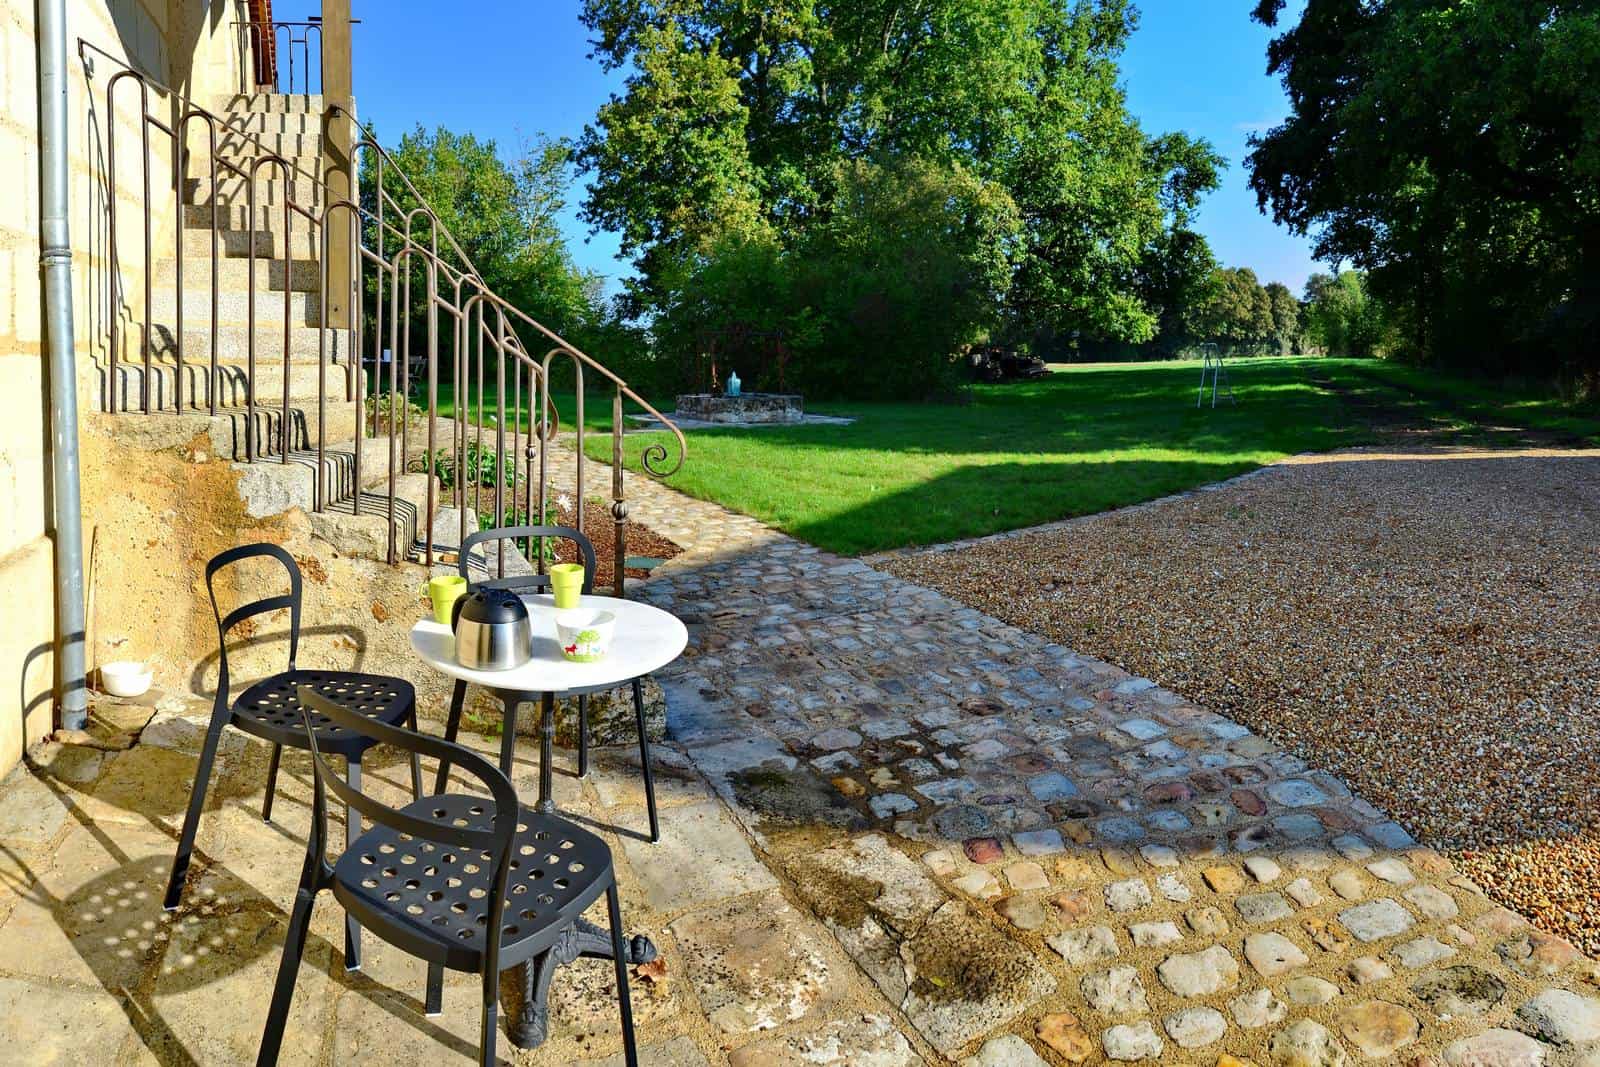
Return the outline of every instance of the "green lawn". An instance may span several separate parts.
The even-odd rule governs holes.
[[[849,427],[828,426],[696,431],[689,434],[689,461],[667,484],[749,514],[823,548],[853,554],[979,535],[1142,501],[1248,470],[1296,451],[1333,448],[1357,441],[1356,430],[1343,424],[1338,399],[1310,383],[1307,361],[1264,360],[1236,362],[1232,375],[1239,406],[1195,409],[1198,364],[1158,363],[1074,368],[1034,383],[975,387],[969,405],[817,404],[811,410],[857,418]],[[627,438],[630,467],[644,446],[662,434]],[[602,455],[610,440],[591,444],[591,454]]]
[[[1319,358],[1261,358],[1229,361],[1238,406],[1195,407],[1200,364],[1189,361],[1066,367],[1038,382],[972,388],[968,404],[811,404],[807,410],[857,418],[853,425],[691,431],[688,462],[667,483],[691,495],[720,502],[824,548],[852,555],[981,535],[1144,501],[1250,470],[1296,452],[1325,450],[1370,441],[1370,433],[1349,400],[1378,405],[1463,431],[1465,440],[1492,427],[1521,426],[1600,440],[1600,417],[1576,412],[1536,391],[1512,392],[1377,361]],[[590,456],[610,460],[610,399],[592,395],[585,411]],[[667,434],[634,433],[626,438],[626,460],[635,470],[641,449]],[[571,395],[556,397],[565,429],[573,426],[574,403]],[[441,410],[448,412],[449,393],[441,386]]]
[[[588,430],[602,431],[610,435],[612,410],[610,398],[586,392],[584,422]],[[552,397],[562,433],[574,428],[576,417],[576,399],[573,393],[553,390]],[[439,414],[452,418],[457,415],[454,385],[450,382],[439,382],[438,387]],[[493,417],[497,411],[497,392],[493,385],[487,385],[480,396],[484,425],[493,425]],[[479,415],[480,393],[473,387],[469,392],[467,409],[463,416],[468,422],[477,422]],[[531,425],[527,410],[529,400],[522,396],[522,407],[518,424],[524,431]],[[425,395],[417,395],[413,401],[426,407]],[[507,396],[507,407],[511,406],[512,398]],[[640,410],[629,404],[628,411]],[[511,425],[509,410],[507,426]]]
[[[689,432],[689,461],[667,484],[752,515],[823,548],[850,554],[971,537],[1140,502],[1238,474],[1296,452],[1325,450],[1370,440],[1338,393],[1396,406],[1416,405],[1466,424],[1479,419],[1600,436],[1600,418],[1583,417],[1533,393],[1508,396],[1495,405],[1496,391],[1372,361],[1318,358],[1230,360],[1237,407],[1195,408],[1199,366],[1192,362],[1077,366],[1034,383],[975,387],[970,405],[817,404],[810,410],[857,417],[855,425]],[[626,439],[629,465],[636,468],[640,449],[663,434],[633,434]],[[590,442],[591,455],[609,456],[609,438]]]

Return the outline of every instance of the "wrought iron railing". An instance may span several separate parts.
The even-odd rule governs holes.
[[[239,44],[240,93],[260,92],[314,95],[322,92],[322,27],[319,20],[265,22],[252,20],[231,22]]]
[[[366,204],[332,193],[320,174],[285,156],[257,135],[126,66],[106,81],[105,170],[111,308],[107,410],[117,414],[124,313],[139,331],[140,397],[137,415],[241,408],[218,403],[224,376],[239,369],[219,363],[220,265],[241,236],[245,246],[247,316],[242,387],[246,461],[314,464],[313,508],[373,513],[372,493],[363,501],[365,447],[387,447],[387,479],[375,505],[389,524],[388,560],[394,564],[408,553],[396,543],[398,470],[416,461],[430,476],[419,528],[422,562],[434,564],[440,469],[455,471],[449,501],[459,512],[458,546],[469,531],[468,507],[494,526],[543,521],[550,504],[552,461],[561,422],[551,392],[552,371],[569,360],[575,379],[573,522],[582,531],[586,498],[585,390],[597,380],[610,394],[612,446],[611,522],[614,590],[620,596],[625,585],[627,504],[623,474],[624,404],[634,403],[672,433],[677,455],[657,440],[641,453],[645,471],[662,478],[676,471],[686,459],[686,442],[676,427],[614,373],[488,288],[469,256],[370,131],[336,103],[321,117],[318,133],[345,119],[359,135],[351,151],[352,173],[373,176]],[[138,198],[144,269],[142,310],[130,306],[124,293],[117,142],[118,94],[137,92],[140,157]],[[152,137],[165,138],[175,214],[172,347],[159,358],[153,350],[156,218],[152,189]],[[292,391],[295,276],[308,262],[317,275],[316,410],[297,412]],[[209,267],[209,347],[203,405],[187,401],[184,282],[187,258]],[[354,404],[348,501],[329,488],[325,474],[329,443],[346,439],[326,407],[329,367],[344,375],[346,401]],[[281,353],[263,352],[257,329],[258,293],[276,280],[284,287]],[[276,364],[284,377],[276,433],[257,436],[260,370]],[[186,254],[185,211],[205,202],[209,245],[203,256]],[[414,442],[408,412],[417,385],[425,402],[426,438]],[[439,388],[445,373],[451,381],[454,417],[442,428]],[[173,369],[171,403],[151,392],[157,369]],[[329,324],[330,294],[350,311],[350,329]],[[336,237],[350,250],[342,270],[329,269]],[[197,129],[205,156],[199,178],[189,134]],[[524,546],[531,563],[542,571],[546,558],[543,544]],[[391,175],[412,203],[402,205],[390,191]],[[90,51],[120,62],[87,42],[79,42],[87,63]],[[426,323],[419,339],[408,326],[413,315]],[[494,382],[492,409],[485,411],[486,382]],[[315,250],[315,257],[296,261],[299,249]],[[413,364],[425,380],[412,382]]]

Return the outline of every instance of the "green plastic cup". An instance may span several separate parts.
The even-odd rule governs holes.
[[[467,592],[467,578],[457,575],[443,575],[430,578],[421,588],[421,595],[428,597],[432,601],[433,617],[436,622],[447,626],[452,623],[453,603]]]
[[[557,609],[567,609],[579,606],[582,589],[585,579],[585,567],[579,563],[555,563],[549,569],[554,604]]]

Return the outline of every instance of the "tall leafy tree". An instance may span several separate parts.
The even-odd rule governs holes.
[[[1191,308],[1191,332],[1199,339],[1236,349],[1257,348],[1274,337],[1275,323],[1270,296],[1250,268],[1220,268],[1214,271],[1204,294]]]
[[[604,106],[578,145],[578,158],[593,176],[583,215],[593,225],[619,231],[642,276],[632,292],[640,311],[657,311],[679,300],[672,287],[699,276],[711,251],[767,246],[790,256],[829,233],[836,215],[852,213],[863,165],[879,180],[906,180],[914,187],[923,182],[979,183],[989,204],[1004,196],[1017,223],[1003,244],[1004,284],[991,287],[991,320],[1144,342],[1156,334],[1162,309],[1152,303],[1151,276],[1188,266],[1200,238],[1185,229],[1197,199],[1215,185],[1220,160],[1207,144],[1176,134],[1148,137],[1128,113],[1116,62],[1136,22],[1127,0],[862,0],[824,5],[811,0],[586,0],[584,16],[602,64],[631,70],[624,91]],[[957,265],[984,259],[989,228],[956,227],[974,246],[952,254]]]
[[[1306,340],[1330,355],[1373,356],[1383,354],[1391,347],[1391,328],[1384,305],[1370,294],[1367,276],[1358,271],[1344,271],[1334,275],[1319,273],[1311,275],[1306,284],[1302,317]]]
[[[421,247],[438,247],[442,260],[460,267],[444,234],[452,235],[490,288],[526,313],[581,346],[592,346],[619,326],[601,296],[601,279],[576,268],[558,223],[572,179],[571,145],[565,141],[540,139],[525,145],[515,159],[503,159],[495,142],[441,127],[431,131],[418,126],[387,149],[396,166],[386,167],[382,179],[388,205],[384,243],[388,257],[401,238],[392,228],[404,228],[404,216],[425,201],[442,224],[437,236],[424,216],[413,217],[412,238]],[[426,274],[421,257],[411,259],[411,306],[404,315],[416,352],[425,346]],[[369,221],[377,215],[375,155],[363,154],[362,199]],[[454,342],[448,322],[442,327],[441,346],[448,353]],[[375,223],[368,221],[367,243],[376,248]],[[454,298],[444,275],[439,276],[442,296]],[[369,288],[375,284],[373,272],[367,272]]]
[[[1280,282],[1270,282],[1264,286],[1272,317],[1272,339],[1280,354],[1288,354],[1298,350],[1301,333],[1301,308],[1298,300],[1287,286]]]
[[[1251,185],[1278,221],[1315,236],[1318,257],[1365,270],[1372,292],[1392,308],[1407,348],[1423,357],[1494,369],[1560,370],[1596,381],[1600,374],[1600,82],[1600,4],[1587,0],[1310,0],[1297,23],[1285,26],[1269,48],[1269,69],[1282,77],[1293,111],[1286,121],[1255,141],[1250,158]],[[1279,25],[1284,0],[1260,0],[1254,17],[1271,27]]]

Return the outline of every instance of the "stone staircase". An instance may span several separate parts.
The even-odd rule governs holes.
[[[217,156],[245,168],[268,152],[279,152],[295,169],[286,178],[280,166],[264,163],[254,170],[256,195],[252,212],[247,180],[224,171],[213,184],[200,125],[192,126],[190,175],[183,186],[181,275],[171,242],[155,262],[148,309],[140,285],[130,285],[119,295],[125,323],[117,364],[103,356],[94,361],[94,407],[120,444],[152,451],[176,450],[193,461],[230,460],[239,473],[238,492],[249,517],[266,518],[298,507],[307,513],[317,534],[347,554],[387,559],[392,521],[397,557],[406,558],[415,547],[432,476],[406,472],[405,457],[391,453],[388,437],[360,437],[354,392],[367,384],[348,329],[323,328],[319,237],[306,218],[291,209],[285,228],[285,201],[320,212],[322,190],[309,176],[320,173],[322,97],[257,94],[224,98],[213,109],[230,128],[218,131]],[[119,218],[121,241],[139,231]],[[254,306],[254,369],[250,365],[252,293]],[[148,332],[150,356],[147,368],[141,343]],[[393,507],[388,484],[392,467],[395,473]],[[253,277],[248,257],[257,255]]]

